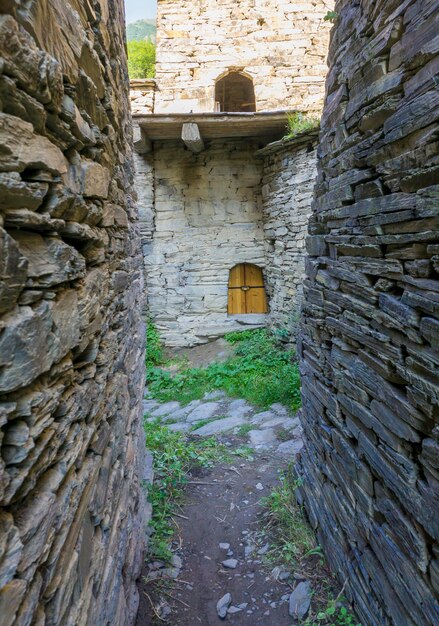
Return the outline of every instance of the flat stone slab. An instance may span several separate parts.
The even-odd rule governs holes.
[[[179,402],[175,401],[165,403],[151,413],[152,418],[153,417],[162,417],[170,414],[171,413],[176,411],[181,408]]]
[[[279,417],[275,412],[271,411],[265,411],[256,414],[249,420],[251,424],[260,425],[264,424],[266,422]]]
[[[220,408],[220,404],[216,402],[211,402],[202,404],[189,413],[186,419],[187,423],[193,423],[204,420],[210,419],[217,413]]]
[[[143,412],[145,413],[149,413],[155,409],[159,406],[159,402],[155,400],[148,399],[142,401]]]
[[[284,455],[288,455],[289,456],[297,454],[300,452],[304,445],[303,440],[300,438],[294,439],[281,443],[277,448],[277,453]]]
[[[310,607],[311,599],[311,587],[309,581],[305,581],[299,583],[292,593],[289,599],[289,614],[296,620],[301,620],[306,617]]]
[[[167,426],[169,430],[170,430],[174,432],[187,432],[191,429],[191,425],[183,422],[178,422],[180,423],[174,423]]]
[[[252,430],[248,433],[251,444],[257,448],[266,447],[270,447],[277,441],[275,432],[272,428],[268,428],[263,430]]]
[[[195,430],[194,430],[192,434],[202,436],[208,436],[217,434],[228,431],[238,426],[242,425],[246,421],[242,418],[236,417],[229,417],[222,419],[213,421]]]
[[[197,407],[201,404],[201,400],[194,400],[186,406],[179,409],[163,419],[162,421],[166,422],[168,418],[174,421],[186,421],[186,417]]]

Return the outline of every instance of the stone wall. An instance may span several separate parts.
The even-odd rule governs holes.
[[[202,343],[230,331],[262,324],[273,326],[287,340],[294,340],[297,332],[298,314],[304,269],[304,249],[307,221],[309,217],[315,176],[315,152],[316,132],[287,142],[279,141],[259,150],[259,141],[246,139],[228,139],[211,141],[207,149],[198,155],[189,152],[180,141],[155,142],[152,153],[136,156],[136,188],[138,197],[147,289],[146,314],[152,317],[166,344],[178,346]],[[254,263],[262,268],[269,300],[269,316],[227,316],[229,270],[235,265],[243,262]]]
[[[270,303],[269,325],[281,337],[287,341],[292,341],[297,337],[304,270],[305,248],[305,240],[316,175],[316,155],[315,150],[317,133],[311,133],[288,141],[276,142],[259,151],[259,155],[264,158],[264,165],[262,185],[263,221],[266,249],[266,285]]]
[[[438,428],[439,306],[439,181],[437,128],[439,109],[439,92],[436,77],[439,66],[439,16],[437,0],[367,0],[355,3],[340,0],[335,7],[339,15],[330,46],[326,101],[322,123],[317,191],[309,231],[303,331],[300,348],[303,383],[303,424],[307,441],[301,464],[305,505],[333,569],[348,583],[346,589],[363,626],[425,626],[439,623],[439,432]]]
[[[131,136],[124,52],[123,4],[121,0],[44,0],[23,2],[6,0],[0,6],[0,246],[1,250],[0,331],[0,622],[2,626],[129,626],[137,610],[137,596],[134,583],[142,558],[142,502],[139,496],[139,436],[144,332],[139,317],[142,283],[141,260],[135,210],[130,192],[132,179]]]
[[[261,192],[262,162],[254,155],[259,146],[256,140],[236,140],[213,140],[205,151],[196,155],[184,148],[181,142],[155,142],[153,155],[154,195],[152,217],[148,198],[140,208],[144,216],[143,229],[145,233],[153,222],[152,239],[144,238],[144,253],[148,290],[148,309],[167,345],[191,345],[209,340],[240,327],[239,323],[227,317],[227,311],[229,270],[238,263],[250,262],[263,267],[265,263]],[[137,189],[144,184],[138,168]],[[148,154],[144,166],[145,172],[151,158]]]
[[[296,109],[307,111],[321,111],[324,92],[324,79],[327,71],[326,58],[330,24],[323,19],[333,4],[332,0],[316,0],[306,3],[298,3],[293,0],[228,0],[158,0],[156,78],[159,88],[156,94],[155,113],[214,111],[215,81],[230,70],[239,70],[254,81],[257,110]]]

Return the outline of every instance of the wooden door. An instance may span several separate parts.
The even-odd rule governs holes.
[[[267,303],[262,271],[258,266],[251,264],[240,264],[231,269],[229,279],[228,313],[232,315],[235,314],[262,314],[267,312]]]

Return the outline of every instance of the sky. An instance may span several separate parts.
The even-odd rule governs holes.
[[[129,23],[141,19],[148,19],[156,17],[156,12],[157,0],[125,0],[126,22]]]

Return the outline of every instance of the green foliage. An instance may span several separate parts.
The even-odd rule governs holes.
[[[207,467],[215,462],[226,458],[225,448],[219,445],[217,441],[213,438],[191,441],[184,435],[170,431],[167,427],[161,426],[158,421],[145,422],[146,447],[153,454],[154,482],[148,489],[148,497],[152,505],[153,514],[151,523],[152,533],[149,545],[149,555],[153,558],[169,561],[171,554],[169,545],[175,530],[172,519],[182,495],[182,489],[188,479],[188,472],[196,466]]]
[[[131,79],[150,78],[154,77],[155,73],[155,67],[156,49],[154,43],[148,40],[139,41],[133,40],[128,42],[127,46],[128,54],[128,71]]]
[[[329,600],[325,609],[317,613],[316,617],[312,619],[308,619],[304,624],[304,626],[362,626],[356,620],[352,613],[345,607],[341,605],[341,601]]]
[[[227,340],[234,345],[235,354],[223,363],[213,363],[205,368],[191,368],[182,363],[176,373],[172,373],[156,366],[153,360],[147,361],[147,381],[149,390],[153,397],[162,402],[178,399],[183,405],[195,399],[201,399],[205,393],[217,389],[223,389],[229,396],[244,398],[253,403],[262,407],[267,407],[275,402],[279,402],[295,410],[300,407],[300,378],[297,364],[294,359],[294,353],[279,347],[274,337],[265,329],[232,333],[226,336]]]
[[[147,330],[146,337],[147,335],[146,352],[146,362],[147,366],[155,366],[163,364],[164,360],[164,356],[162,347],[159,335],[157,330],[152,322],[148,319],[147,326]]]
[[[324,21],[329,21],[332,23],[334,23],[338,17],[338,13],[335,11],[328,11],[324,18]]]
[[[292,139],[300,134],[319,129],[320,121],[317,117],[309,116],[299,112],[294,112],[296,113],[287,114],[287,133],[283,139]]]
[[[126,28],[127,40],[129,42],[133,40],[141,41],[146,39],[155,40],[156,34],[156,23],[155,19],[142,19],[128,24]]]
[[[299,483],[293,479],[291,471],[281,476],[281,483],[268,497],[262,499],[262,504],[266,510],[268,521],[267,527],[273,538],[273,542],[267,556],[271,562],[281,563],[294,567],[304,557],[317,548],[314,535],[306,520],[303,510],[297,503],[295,493]]]

